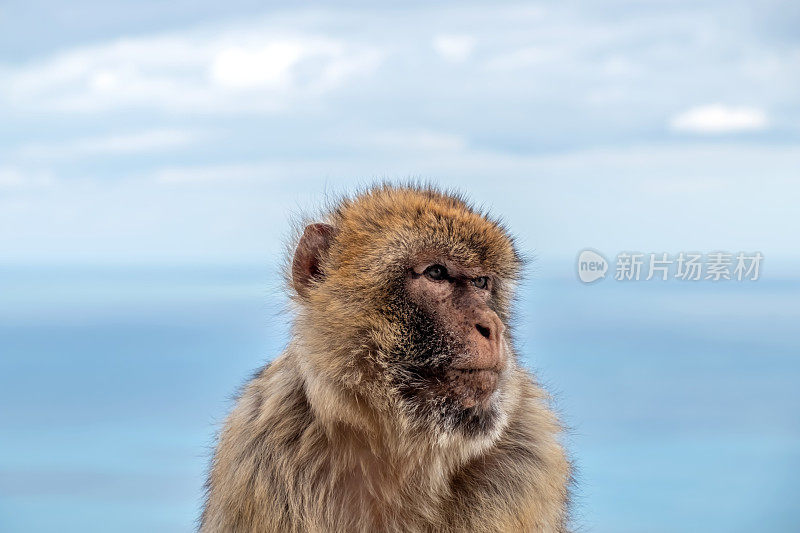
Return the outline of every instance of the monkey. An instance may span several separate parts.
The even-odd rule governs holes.
[[[305,226],[288,263],[286,276],[294,309],[291,338],[284,352],[260,370],[244,388],[220,433],[206,484],[206,499],[199,525],[200,532],[566,532],[569,526],[568,507],[572,468],[560,439],[564,430],[550,406],[550,398],[518,361],[510,328],[515,287],[521,277],[523,262],[506,227],[460,195],[422,184],[393,185],[382,182],[338,201],[317,221]]]

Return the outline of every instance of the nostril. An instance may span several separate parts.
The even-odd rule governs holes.
[[[490,328],[485,327],[480,324],[476,324],[476,328],[481,335],[487,339],[490,339],[491,335],[491,331]]]

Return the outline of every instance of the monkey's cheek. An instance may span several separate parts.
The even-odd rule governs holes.
[[[499,373],[494,370],[466,370],[452,369],[447,372],[448,383],[450,391],[453,397],[459,401],[464,408],[470,408],[487,404],[498,385],[499,379]]]

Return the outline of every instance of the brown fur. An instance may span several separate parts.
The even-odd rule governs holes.
[[[516,362],[508,328],[504,334],[510,358],[497,389],[498,422],[485,432],[471,434],[411,411],[398,388],[390,353],[402,343],[403,308],[396,299],[397,280],[408,267],[409,258],[443,253],[465,267],[492,272],[498,281],[492,290],[492,307],[504,324],[508,324],[513,289],[521,263],[506,230],[456,197],[426,188],[382,185],[339,203],[325,218],[336,234],[320,266],[320,278],[294,295],[297,306],[292,340],[284,353],[261,371],[246,387],[221,434],[208,481],[208,495],[200,526],[202,532],[423,532],[566,531],[566,511],[570,468],[558,440],[560,425],[547,406],[548,397]]]

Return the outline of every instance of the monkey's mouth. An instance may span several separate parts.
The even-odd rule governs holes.
[[[492,394],[497,388],[500,376],[499,370],[495,369],[464,369],[452,368],[447,371],[447,378],[452,392],[460,401],[465,408],[474,407],[478,405],[485,405],[489,400]]]

